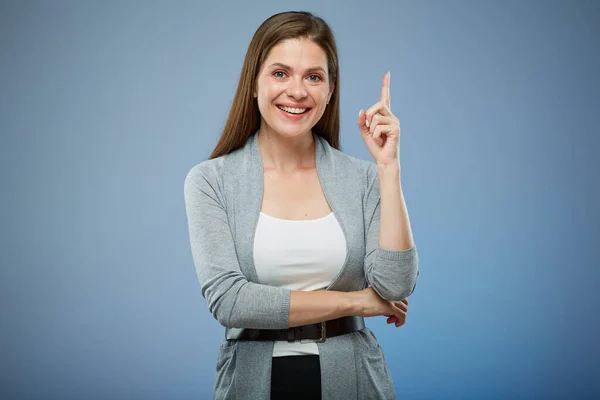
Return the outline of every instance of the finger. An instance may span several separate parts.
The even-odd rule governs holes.
[[[362,136],[364,141],[368,144],[373,141],[375,141],[375,140],[372,136],[371,131],[370,133],[368,122],[366,118],[366,114],[362,108],[359,112],[359,116],[357,122],[358,125]],[[376,141],[380,146],[381,146],[381,143]]]
[[[398,316],[400,318],[406,317],[407,310],[405,310],[398,306],[393,302],[390,303],[394,310],[394,315]]]
[[[361,132],[363,136],[368,134],[370,133],[368,128],[365,111],[361,109],[359,112],[357,123]]]
[[[389,125],[378,125],[375,130],[373,134],[373,138],[377,141],[379,145],[383,145],[386,139],[387,139],[387,135],[392,131],[392,127]]]
[[[396,306],[406,312],[408,311],[408,305],[401,301],[397,302],[395,302]]]
[[[375,114],[373,117],[369,126],[370,133],[374,133],[375,128],[379,125],[389,125],[393,122],[391,117],[387,116],[383,116],[379,114]]]
[[[391,115],[391,111],[389,109],[386,105],[379,101],[369,108],[366,112],[366,117],[368,121],[369,125],[372,121],[372,119],[374,115],[378,113],[379,114],[385,116],[389,116]]]
[[[395,326],[397,327],[402,326],[406,321],[407,315],[405,312],[401,312],[396,316],[397,320],[395,322]]]
[[[381,99],[379,100],[389,108],[391,103],[390,90],[391,76],[391,72],[388,71],[384,76],[382,84],[381,95]]]
[[[397,317],[397,321],[395,323],[396,327],[402,326],[406,321],[406,315],[401,315],[403,316]]]

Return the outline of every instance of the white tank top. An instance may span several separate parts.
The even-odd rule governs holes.
[[[340,272],[346,257],[346,243],[342,229],[333,213],[321,218],[309,220],[283,220],[261,212],[255,234],[254,247],[254,261],[259,283],[274,286],[298,290],[311,291],[326,288]],[[296,355],[314,355],[319,354],[317,344],[312,342],[308,343],[276,341],[273,352],[273,357]]]

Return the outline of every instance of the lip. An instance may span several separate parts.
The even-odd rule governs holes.
[[[278,107],[276,107],[283,117],[289,120],[296,121],[300,120],[306,117],[312,110],[312,108],[308,108],[309,109],[305,112],[301,114],[291,114],[286,112]],[[298,108],[305,108],[307,107],[295,107]]]
[[[279,106],[280,106],[292,108],[304,108],[309,109],[312,108],[305,105],[288,103],[280,103],[276,105]]]

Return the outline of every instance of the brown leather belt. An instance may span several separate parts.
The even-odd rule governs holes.
[[[328,338],[360,330],[365,328],[364,318],[356,316],[349,316],[318,323],[305,325],[284,329],[275,330],[267,329],[231,328],[226,328],[226,340],[233,340],[273,341],[285,341],[292,342],[296,341],[305,342],[314,342],[318,343],[323,342]]]

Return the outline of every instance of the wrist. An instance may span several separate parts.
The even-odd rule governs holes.
[[[343,312],[345,316],[361,316],[362,312],[361,291],[352,291],[350,292],[343,292],[345,296],[345,302],[344,300],[345,308]]]
[[[380,181],[393,180],[398,180],[401,174],[401,169],[399,163],[395,164],[388,165],[378,164],[378,173]]]
[[[389,164],[379,163],[377,163],[377,165],[379,172],[392,171],[394,171],[399,172],[401,168],[400,166],[400,162],[398,159],[397,161]]]

